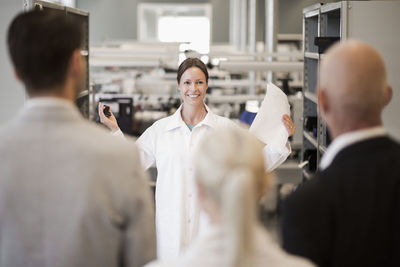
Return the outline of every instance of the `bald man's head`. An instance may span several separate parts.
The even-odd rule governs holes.
[[[356,41],[347,41],[333,46],[327,53],[322,61],[320,69],[319,94],[322,114],[327,123],[330,128],[341,128],[336,130],[339,132],[348,131],[374,126],[381,123],[381,113],[384,106],[389,102],[388,95],[388,87],[386,77],[386,72],[383,60],[380,54],[372,47],[364,43]]]

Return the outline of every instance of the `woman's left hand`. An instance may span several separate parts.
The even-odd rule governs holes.
[[[292,136],[294,134],[295,130],[295,126],[290,116],[286,114],[284,116],[283,114],[282,120],[288,132],[289,136]]]

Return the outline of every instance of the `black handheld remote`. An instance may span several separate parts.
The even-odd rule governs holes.
[[[110,107],[108,105],[104,105],[105,109],[104,107],[103,112],[106,117],[110,117],[111,115],[110,111]]]

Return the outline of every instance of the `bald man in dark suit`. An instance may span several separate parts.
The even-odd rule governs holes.
[[[320,266],[400,266],[400,202],[400,145],[387,135],[383,127],[381,115],[384,107],[391,100],[392,90],[387,83],[385,66],[381,56],[375,49],[364,43],[356,41],[348,41],[336,45],[329,50],[321,65],[318,98],[321,115],[328,125],[333,141],[322,158],[320,168],[315,177],[301,187],[286,199],[283,206],[283,246],[288,252],[309,258]]]

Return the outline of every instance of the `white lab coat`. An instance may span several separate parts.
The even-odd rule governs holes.
[[[191,245],[179,258],[165,261],[157,261],[149,263],[144,267],[216,267],[231,266],[226,255],[226,234],[222,226],[212,226],[205,234],[194,241]],[[266,266],[273,267],[314,267],[314,264],[307,260],[299,257],[290,255],[285,252],[274,242],[265,229],[258,225],[255,229],[254,238],[254,250],[253,263],[250,267],[262,267]]]
[[[184,248],[188,246],[198,234],[207,228],[208,223],[204,215],[200,213],[200,208],[197,202],[193,170],[194,161],[193,154],[202,137],[210,131],[217,127],[238,127],[235,123],[226,118],[216,115],[206,106],[208,112],[205,118],[190,131],[181,116],[181,107],[172,115],[157,121],[143,133],[137,141],[141,153],[143,164],[146,169],[153,165],[157,167],[158,175],[156,185],[156,217],[157,251],[158,259],[167,259],[176,258]],[[290,152],[290,146],[288,145],[283,151],[275,151],[272,147],[268,146],[264,149],[266,157],[266,163],[270,171],[285,161]]]

